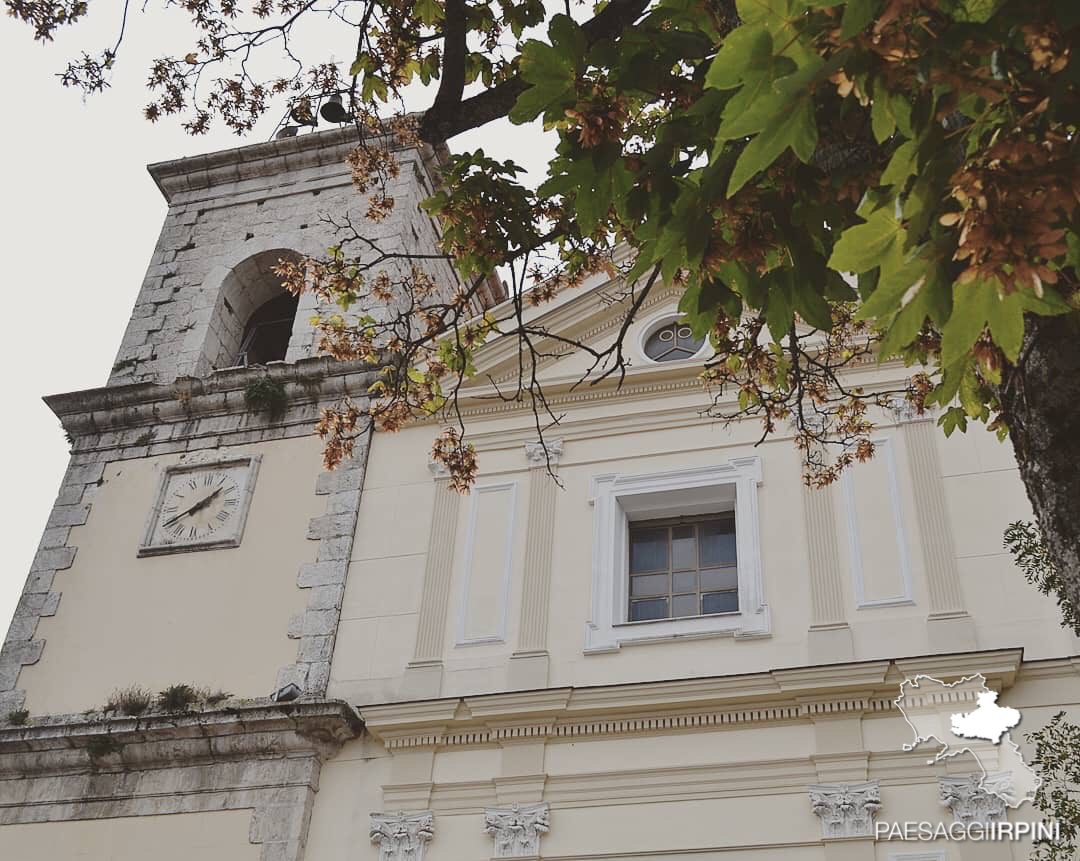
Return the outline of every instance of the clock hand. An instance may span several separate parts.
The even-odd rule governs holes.
[[[163,523],[163,527],[167,527],[174,523],[183,517],[201,510],[207,506],[224,488],[220,487],[213,492],[184,511],[176,515]]]

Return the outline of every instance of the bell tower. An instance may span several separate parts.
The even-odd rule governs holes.
[[[71,440],[71,459],[0,655],[0,780],[20,797],[42,800],[4,808],[3,824],[62,820],[80,833],[75,842],[97,839],[89,820],[182,812],[195,841],[204,810],[246,811],[243,845],[257,844],[259,859],[300,859],[321,761],[360,728],[352,708],[325,698],[365,471],[367,440],[358,440],[354,458],[326,472],[313,426],[323,410],[347,396],[363,406],[376,371],[358,362],[338,362],[317,355],[314,298],[288,294],[272,271],[278,261],[323,254],[339,241],[333,222],[349,216],[383,252],[435,253],[439,226],[417,206],[437,184],[439,154],[425,145],[402,145],[389,135],[377,143],[391,149],[401,168],[387,190],[396,205],[383,222],[365,222],[367,199],[354,188],[345,157],[357,140],[353,129],[337,129],[151,165],[149,171],[170,206],[106,387],[46,397]],[[424,263],[436,282],[453,291],[460,284],[450,264],[431,258]]]
[[[347,395],[363,403],[373,370],[316,356],[315,297],[285,292],[272,268],[280,261],[321,254],[339,241],[334,223],[349,217],[382,252],[435,252],[438,225],[418,207],[438,182],[438,154],[428,146],[401,146],[389,135],[377,143],[391,149],[401,168],[386,192],[396,200],[391,216],[377,223],[363,220],[368,200],[352,184],[345,156],[356,143],[355,130],[341,128],[155,164],[148,169],[170,207],[106,387],[45,398],[72,438],[72,459],[0,660],[0,714],[27,708],[31,714],[81,711],[101,705],[115,688],[185,682],[247,696],[266,696],[290,684],[311,695],[324,691],[363,474],[365,445],[338,471],[323,474],[311,428],[323,409]],[[436,281],[454,290],[460,282],[448,262],[425,261]],[[139,631],[137,650],[129,636]]]
[[[391,149],[401,168],[386,191],[396,201],[392,213],[378,224],[363,220],[368,201],[354,188],[345,157],[357,140],[353,129],[337,129],[151,165],[149,171],[168,203],[168,213],[106,386],[45,398],[72,440],[70,462],[0,655],[0,780],[26,802],[4,808],[3,824],[62,821],[80,850],[113,826],[92,821],[180,812],[178,845],[201,845],[218,828],[238,828],[237,836],[220,836],[221,857],[241,857],[236,841],[265,861],[301,858],[321,762],[360,729],[354,710],[325,698],[364,478],[368,441],[358,440],[354,458],[326,473],[313,427],[322,410],[346,396],[363,406],[375,369],[318,356],[314,297],[289,295],[272,271],[278,261],[320,255],[339,242],[333,222],[349,217],[382,252],[436,252],[439,226],[418,207],[438,183],[439,153],[424,145],[403,145],[388,135],[377,143]],[[437,283],[452,291],[460,285],[450,264],[429,258],[424,265]],[[49,840],[40,857],[64,856]],[[496,282],[482,301],[500,300]]]

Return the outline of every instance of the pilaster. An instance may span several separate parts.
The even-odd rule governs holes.
[[[951,528],[948,515],[935,436],[937,430],[929,420],[902,421],[902,431],[907,448],[929,598],[927,625],[929,642],[933,652],[960,652],[977,648],[974,623],[965,609]]]
[[[546,687],[549,681],[549,655],[547,649],[552,555],[557,485],[554,475],[563,451],[563,439],[525,444],[525,453],[530,465],[528,521],[518,641],[518,645],[510,660],[508,680],[509,689],[533,689]]]
[[[435,490],[418,625],[413,658],[406,667],[401,693],[403,699],[431,699],[439,696],[442,684],[446,621],[461,495],[450,487],[449,475],[440,464],[432,463],[430,467],[434,476]]]
[[[854,648],[851,630],[846,618],[835,515],[834,490],[830,487],[813,489],[803,485],[804,514],[807,537],[812,618],[808,634],[810,658],[814,664],[846,662],[854,659]]]

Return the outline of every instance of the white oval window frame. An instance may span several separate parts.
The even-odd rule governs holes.
[[[680,321],[685,319],[685,315],[677,310],[668,309],[653,315],[642,322],[641,333],[638,338],[638,352],[645,364],[655,366],[664,366],[668,367],[692,364],[706,357],[711,349],[711,344],[707,335],[698,351],[693,356],[683,359],[677,359],[665,361],[658,361],[648,356],[645,350],[645,345],[649,338],[659,329],[671,323]]]

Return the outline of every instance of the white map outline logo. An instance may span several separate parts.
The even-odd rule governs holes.
[[[1020,710],[997,705],[998,693],[989,689],[982,673],[976,673],[948,684],[928,675],[920,674],[901,683],[899,696],[894,702],[914,734],[914,741],[903,745],[905,751],[912,751],[921,744],[932,740],[941,746],[927,764],[931,765],[965,753],[973,757],[981,773],[980,789],[1000,798],[1013,810],[1033,800],[1041,780],[1024,760],[1008,731],[1021,722]]]

